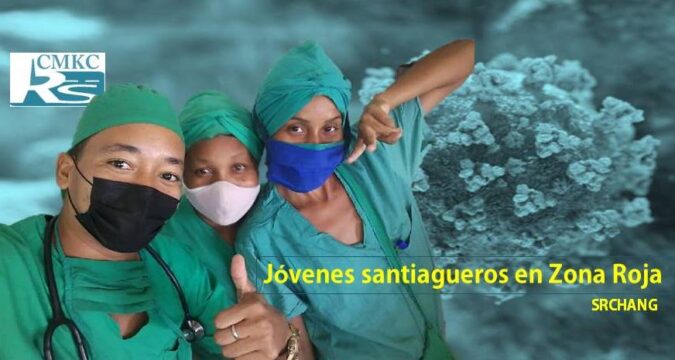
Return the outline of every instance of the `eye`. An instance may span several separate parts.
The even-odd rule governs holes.
[[[116,168],[124,170],[131,170],[131,165],[127,162],[123,160],[114,159],[116,160],[111,160],[107,162],[110,165]]]
[[[297,125],[289,125],[287,128],[288,132],[295,134],[300,134],[304,132],[304,130],[301,126]]]
[[[248,168],[246,164],[240,163],[236,163],[238,164],[233,165],[232,168],[234,171],[239,173],[243,172]]]
[[[337,131],[338,129],[338,127],[334,126],[327,126],[325,127],[324,128],[324,132],[329,133],[333,133]]]
[[[177,182],[181,181],[180,177],[177,175],[173,173],[168,172],[166,173],[162,173],[161,176],[162,179],[171,182]]]
[[[200,176],[208,176],[212,174],[212,170],[209,168],[199,168],[194,171],[195,175]]]

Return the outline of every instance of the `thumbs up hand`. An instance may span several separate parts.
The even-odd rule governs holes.
[[[239,302],[243,296],[249,294],[256,293],[256,290],[253,284],[248,280],[248,276],[245,265],[245,260],[242,255],[236,254],[233,258],[231,264],[231,268],[230,272],[233,283],[237,292],[237,298]]]
[[[214,336],[215,342],[221,346],[223,356],[235,359],[276,359],[285,348],[291,333],[286,318],[272,306],[268,304],[264,297],[257,292],[253,284],[249,281],[245,266],[245,259],[238,254],[233,257],[230,274],[237,292],[237,304],[219,313],[215,318],[216,332]]]

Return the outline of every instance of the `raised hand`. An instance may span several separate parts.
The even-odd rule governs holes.
[[[375,96],[367,106],[365,107],[358,126],[359,131],[357,140],[352,152],[345,162],[349,163],[353,163],[367,150],[371,152],[375,151],[377,146],[377,139],[392,145],[402,136],[402,129],[395,126],[395,122],[390,116],[391,107],[388,101],[381,97]]]
[[[250,360],[257,359],[276,359],[285,347],[291,334],[287,319],[266,301],[262,295],[256,292],[254,285],[249,281],[246,271],[244,258],[240,255],[235,255],[232,260],[231,269],[231,277],[237,292],[238,303],[232,307],[221,312],[215,317],[215,323],[217,330],[214,336],[215,342],[222,347],[222,354],[229,358]]]

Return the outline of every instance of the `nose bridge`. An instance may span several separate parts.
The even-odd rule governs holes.
[[[226,181],[231,182],[231,175],[229,166],[224,166],[226,167],[222,167],[215,172],[215,175],[212,182],[222,181]]]
[[[312,143],[316,144],[321,143],[321,138],[320,133],[321,129],[320,125],[319,127],[311,126],[308,132],[308,135],[306,139],[307,143]]]
[[[139,167],[138,171],[135,172],[136,175],[134,180],[137,184],[144,185],[150,187],[155,187],[160,180],[159,176],[155,176],[156,169],[149,164],[144,166]]]

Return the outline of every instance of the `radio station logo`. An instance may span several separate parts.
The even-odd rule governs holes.
[[[42,107],[63,106],[82,107],[87,105],[93,97],[102,93],[105,88],[105,53],[10,53],[10,107]]]

